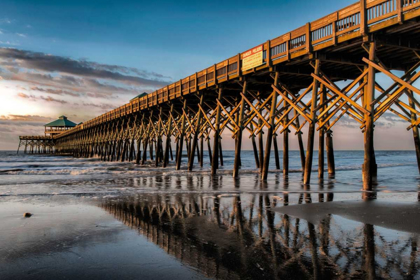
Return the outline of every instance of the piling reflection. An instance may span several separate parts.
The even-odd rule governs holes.
[[[293,194],[285,193],[278,195],[264,193],[258,194],[210,194],[170,194],[169,195],[155,194],[103,200],[101,207],[163,249],[168,253],[188,265],[196,268],[209,277],[223,279],[253,278],[258,279],[317,279],[360,278],[370,279],[381,278],[398,278],[415,279],[419,276],[418,236],[410,234],[397,234],[389,230],[375,226],[347,220],[338,216],[328,215],[317,225],[298,218],[276,212],[276,207],[289,205],[289,196],[299,195],[298,204],[314,202],[310,193]],[[328,192],[325,196],[318,196],[318,203],[327,203],[335,198]],[[215,181],[209,181],[213,189],[217,189]]]

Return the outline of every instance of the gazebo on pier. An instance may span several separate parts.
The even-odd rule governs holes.
[[[53,136],[59,134],[60,134],[76,126],[76,123],[73,122],[67,119],[67,117],[63,115],[64,116],[61,116],[56,120],[45,125],[45,135]]]

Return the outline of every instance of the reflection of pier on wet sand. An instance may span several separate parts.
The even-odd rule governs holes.
[[[276,207],[283,209],[308,206],[325,208],[329,203],[322,203],[325,197],[320,195],[317,204],[309,205],[312,201],[311,194],[299,194],[299,206],[288,206],[289,194],[285,194],[281,197],[263,194],[245,195],[162,195],[155,194],[116,200],[104,200],[101,206],[132,229],[136,228],[141,234],[184,263],[198,269],[207,276],[226,279],[245,278],[253,278],[278,279],[291,278],[295,279],[368,278],[372,279],[376,277],[414,279],[419,276],[418,247],[418,235],[401,232],[397,235],[391,230],[379,226],[350,221],[339,216],[326,214],[324,218],[315,224],[290,215],[272,211]],[[327,201],[334,197],[327,194]]]

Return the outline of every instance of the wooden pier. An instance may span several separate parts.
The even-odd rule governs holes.
[[[19,139],[19,143],[18,152],[21,146],[25,147],[24,148],[24,153],[33,154],[50,154],[54,153],[55,140],[50,136],[20,136]]]
[[[276,163],[276,168],[280,169],[278,138],[283,137],[283,174],[288,175],[289,134],[297,133],[305,185],[310,183],[316,131],[319,138],[319,178],[324,177],[324,153],[327,153],[328,174],[335,174],[332,128],[344,115],[358,122],[365,141],[363,172],[364,189],[370,190],[377,172],[373,140],[375,122],[388,111],[407,122],[407,129],[412,129],[418,158],[420,163],[420,146],[418,134],[420,104],[415,97],[420,90],[412,85],[419,78],[420,54],[420,2],[416,0],[363,0],[257,46],[198,72],[154,92],[134,99],[129,103],[77,126],[54,137],[56,150],[80,157],[98,156],[105,161],[134,161],[138,164],[144,164],[148,157],[158,166],[166,167],[173,157],[176,167],[180,169],[184,147],[188,152],[187,170],[192,170],[196,162],[203,164],[205,141],[209,154],[212,174],[216,174],[218,168],[223,162],[221,134],[227,130],[231,131],[236,147],[233,176],[239,177],[243,132],[248,130],[254,151],[256,167],[260,169],[262,179],[266,181],[272,152]],[[380,72],[395,82],[389,87],[383,87],[375,77]],[[305,154],[302,130],[305,126],[309,127]],[[404,71],[403,76],[397,76],[393,70]]]

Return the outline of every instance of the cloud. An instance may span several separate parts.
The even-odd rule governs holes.
[[[28,95],[24,93],[20,92],[16,95],[19,97],[25,99],[36,99],[36,96],[32,95]]]
[[[64,100],[56,99],[50,96],[40,96],[38,97],[34,95],[28,95],[24,93],[21,92],[16,95],[20,98],[27,99],[29,99],[33,101],[42,100],[48,102],[52,102],[64,104],[68,103],[68,102]]]
[[[20,33],[16,33],[16,35],[20,37],[25,38],[27,37],[27,35]]]
[[[108,104],[103,104],[87,103],[83,102],[82,105],[88,107],[92,107],[99,108],[103,110],[111,110],[115,108],[117,106]],[[78,105],[76,102],[75,105]]]
[[[339,126],[350,128],[356,128],[360,127],[360,123],[355,120],[347,115],[344,115],[337,123],[338,127]]]
[[[0,48],[0,58],[6,60],[12,60],[18,63],[19,67],[29,69],[53,73],[64,73],[81,77],[111,80],[123,83],[128,85],[143,86],[149,86],[156,87],[165,86],[168,82],[164,80],[164,76],[156,73],[129,67],[113,65],[101,64],[84,60],[77,60],[66,57],[50,55],[42,53],[15,49],[13,48]]]
[[[11,24],[12,22],[13,21],[8,18],[3,18],[1,19],[0,20],[0,24]]]
[[[49,96],[45,97],[44,96],[40,96],[40,99],[48,102],[52,102],[64,104],[68,103],[67,101],[63,100],[56,99]]]
[[[43,88],[34,86],[35,87],[31,87],[32,92],[33,91],[37,91],[51,94],[60,95],[67,95],[75,97],[81,96],[80,95],[79,93],[75,93],[73,92],[60,89]]]
[[[18,46],[19,44],[19,43],[8,41],[0,41],[0,44],[5,45],[14,46]]]
[[[10,114],[8,115],[0,115],[0,121],[4,121],[25,122],[50,122],[52,119],[49,117],[42,116],[36,115],[20,115]]]

